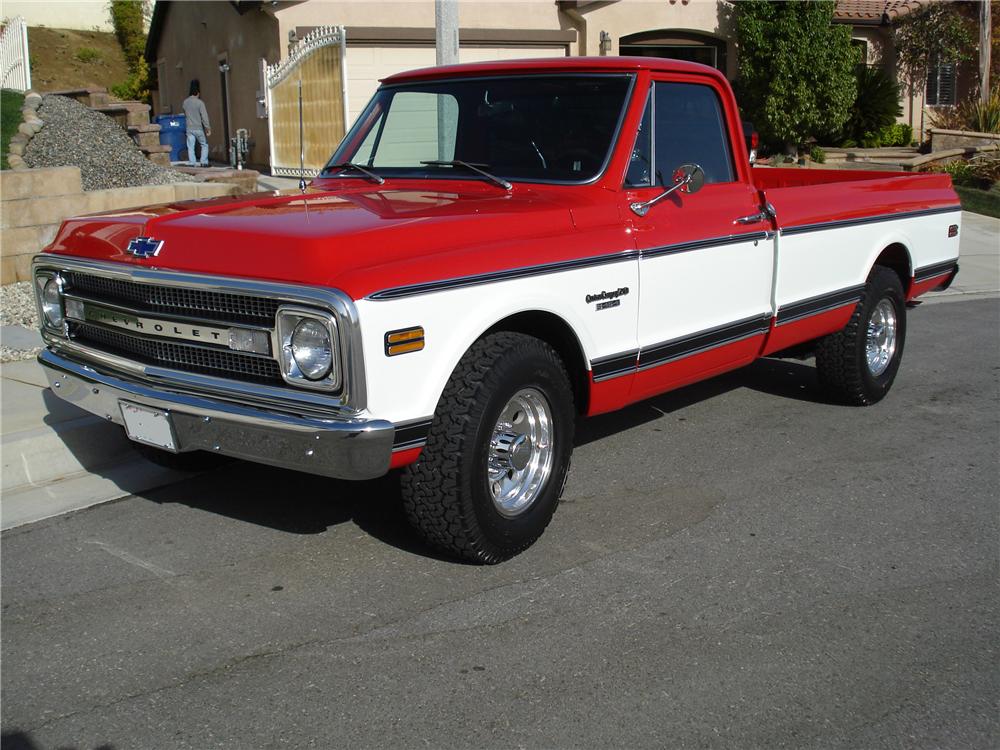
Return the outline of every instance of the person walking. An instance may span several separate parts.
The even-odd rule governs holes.
[[[208,166],[208,150],[207,136],[211,135],[210,124],[206,107],[200,97],[200,82],[196,78],[190,82],[189,95],[181,105],[186,118],[186,134],[188,154],[188,163],[192,166]],[[200,147],[200,161],[196,159],[195,146],[196,140]]]

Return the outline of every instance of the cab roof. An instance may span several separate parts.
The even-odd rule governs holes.
[[[693,62],[653,57],[610,57],[569,57],[492,61],[425,68],[398,73],[381,80],[382,85],[392,85],[410,82],[490,75],[520,75],[534,73],[556,74],[563,73],[628,73],[642,71],[695,74],[708,76],[725,81],[724,76],[714,68]]]

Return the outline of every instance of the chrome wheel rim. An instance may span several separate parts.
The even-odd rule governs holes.
[[[896,351],[897,341],[897,320],[895,308],[891,301],[883,298],[876,306],[868,322],[866,342],[866,357],[868,370],[874,376],[879,376],[887,369]]]
[[[543,394],[535,388],[526,388],[518,391],[505,405],[493,430],[487,457],[487,489],[497,511],[503,516],[513,517],[525,512],[538,498],[551,475],[554,457],[553,450],[553,428],[551,407]]]

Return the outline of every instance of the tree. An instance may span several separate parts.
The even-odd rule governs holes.
[[[847,120],[856,96],[855,66],[859,60],[859,51],[852,46],[849,27],[832,25],[834,4],[831,0],[819,2],[773,2],[769,0],[742,0],[734,5],[739,59],[736,87],[742,108],[767,144],[784,146],[787,153],[794,153],[811,137],[841,130]]]
[[[893,27],[893,39],[897,60],[897,67],[906,83],[911,87],[911,91],[924,91],[931,68],[940,63],[959,63],[970,59],[973,46],[973,37],[969,22],[963,15],[959,6],[950,2],[935,2],[899,19]]]
[[[110,0],[108,7],[117,40],[123,51],[129,70],[129,76],[124,82],[112,86],[112,93],[123,99],[136,99],[149,102],[149,70],[145,58],[146,35],[145,30],[145,19],[148,14],[148,3],[144,0]]]

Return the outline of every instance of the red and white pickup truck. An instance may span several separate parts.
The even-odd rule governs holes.
[[[890,389],[903,353],[907,302],[952,280],[958,270],[960,206],[946,175],[751,168],[734,95],[720,73],[697,64],[643,58],[571,58],[442,67],[401,74],[385,80],[326,167],[308,188],[68,219],[34,267],[46,348],[39,358],[57,395],[120,425],[149,453],[178,462],[207,451],[334,477],[365,480],[401,468],[402,501],[413,525],[428,541],[454,554],[486,563],[508,558],[535,542],[551,519],[566,480],[577,418],[606,412],[782,352],[813,350],[819,378],[834,399],[861,406],[879,401]]]

